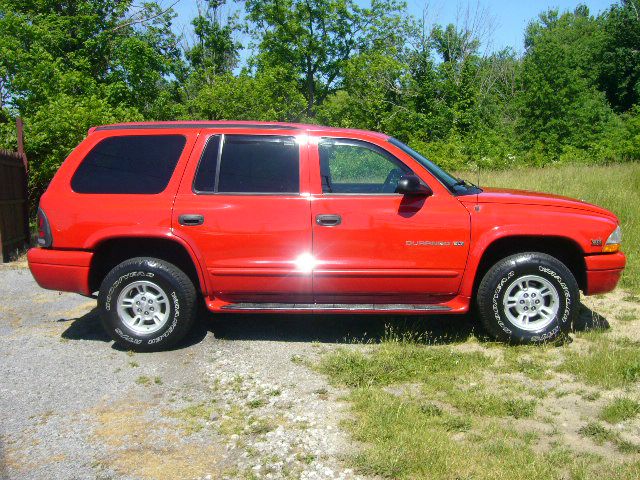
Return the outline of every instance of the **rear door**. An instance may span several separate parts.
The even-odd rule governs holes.
[[[298,140],[298,131],[288,131],[261,133],[226,132],[202,134],[194,150],[200,158],[190,163],[177,196],[173,214],[173,226],[176,233],[190,242],[206,267],[210,295],[227,302],[312,302],[311,274],[300,261],[311,253],[310,199],[308,193],[308,175],[306,168],[307,144]]]
[[[383,145],[384,140],[372,141],[343,138],[321,138],[311,149],[310,161],[319,169],[312,203],[313,227],[313,250],[315,258],[314,287],[315,301],[319,303],[436,303],[446,301],[457,293],[467,259],[470,225],[468,212],[460,202],[418,164],[409,157],[402,159],[390,152],[395,147]],[[433,195],[426,197],[412,197],[394,193],[399,177],[410,172],[415,173],[433,189]]]

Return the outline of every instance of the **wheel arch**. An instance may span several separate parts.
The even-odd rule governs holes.
[[[475,271],[469,282],[465,286],[469,288],[470,297],[476,293],[480,282],[488,270],[498,261],[511,255],[524,252],[539,252],[553,256],[566,265],[575,278],[580,289],[585,291],[587,287],[586,265],[584,258],[584,252],[578,243],[569,237],[559,236],[513,235],[509,235],[492,240],[483,251],[475,266]]]
[[[140,257],[149,257],[158,258],[172,263],[186,274],[200,292],[206,295],[207,290],[204,276],[200,264],[188,244],[177,236],[159,236],[132,237],[122,236],[111,237],[100,240],[92,249],[94,253],[89,270],[89,288],[91,292],[97,291],[102,281],[112,268],[129,258]]]

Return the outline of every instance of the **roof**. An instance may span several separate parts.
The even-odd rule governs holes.
[[[311,124],[279,122],[243,121],[222,120],[220,121],[171,121],[149,122],[134,122],[103,125],[91,128],[88,133],[95,131],[114,130],[155,129],[188,128],[200,129],[207,128],[252,129],[277,130],[279,129],[294,130],[319,131],[368,134],[369,135],[385,138],[389,136],[378,132],[355,129],[340,128]]]

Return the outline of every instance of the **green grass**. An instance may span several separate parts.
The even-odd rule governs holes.
[[[631,163],[602,166],[569,166],[541,168],[517,169],[502,171],[482,171],[480,175],[480,186],[487,186],[533,190],[558,194],[580,199],[606,208],[614,212],[621,221],[623,233],[623,251],[627,254],[628,264],[621,281],[621,286],[640,293],[640,216],[638,212],[640,201],[640,163]],[[466,172],[459,175],[476,182],[475,173]]]
[[[546,453],[535,450],[537,435],[513,426],[505,426],[501,422],[481,420],[470,416],[443,412],[441,408],[426,407],[414,401],[401,398],[374,387],[356,388],[350,395],[353,417],[346,425],[356,440],[365,446],[352,459],[353,466],[361,473],[385,478],[402,479],[421,479],[536,480],[570,478],[636,479],[640,469],[640,463],[606,465],[586,454],[577,454],[559,444],[553,445]],[[634,453],[635,446],[624,441],[619,436],[605,430],[603,442],[609,441],[625,453]]]
[[[630,340],[617,340],[601,332],[581,335],[581,341],[565,347],[515,347],[470,341],[439,344],[408,333],[397,335],[388,332],[380,343],[361,348],[337,348],[323,355],[316,367],[335,384],[350,389],[347,397],[352,415],[343,425],[362,446],[350,460],[358,472],[382,478],[407,479],[591,479],[600,478],[629,480],[640,478],[639,446],[625,440],[618,428],[609,428],[596,420],[579,429],[585,445],[577,445],[558,422],[559,407],[554,398],[570,395],[582,396],[584,403],[598,401],[602,389],[632,387],[640,380],[640,358],[638,345]],[[618,419],[634,420],[636,404],[626,399],[612,402],[601,409],[601,420],[608,422]],[[589,453],[588,444],[600,445],[626,457],[625,461]],[[575,374],[576,383],[559,380],[559,372]],[[541,425],[551,426],[551,431],[541,430]],[[554,378],[554,388],[547,382]]]
[[[573,349],[566,349],[565,360],[560,369],[576,376],[576,378],[588,384],[610,389],[637,385],[640,380],[640,344],[629,340],[621,339],[613,339],[605,335],[591,336],[592,341],[584,352]]]
[[[640,412],[640,403],[626,397],[619,397],[612,401],[603,408],[600,414],[600,418],[608,423],[613,424],[617,423],[637,417]]]
[[[492,360],[481,352],[462,353],[445,346],[430,346],[407,340],[388,336],[376,349],[375,355],[366,355],[359,351],[339,349],[324,357],[320,369],[337,382],[352,387],[361,387],[375,385],[388,385],[396,383],[414,381],[428,381],[432,383],[439,378],[449,378],[451,374],[469,375],[479,368],[485,367],[491,364]]]
[[[595,444],[602,445],[609,442],[615,446],[621,453],[635,454],[640,453],[640,447],[625,440],[621,437],[620,433],[610,429],[597,422],[590,422],[579,430],[580,434],[591,439]]]

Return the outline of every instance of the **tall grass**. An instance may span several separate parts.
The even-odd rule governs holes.
[[[623,233],[623,250],[627,256],[628,262],[621,281],[621,287],[640,292],[640,163],[630,163],[601,166],[586,166],[578,165],[555,167],[516,169],[500,171],[480,171],[480,186],[487,186],[531,190],[552,193],[572,197],[598,205],[613,211],[621,221]],[[475,182],[476,173],[467,172],[459,175]]]

